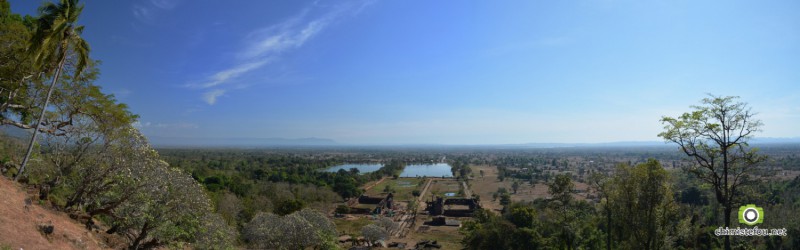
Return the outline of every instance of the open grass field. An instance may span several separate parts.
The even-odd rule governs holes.
[[[403,242],[409,244],[406,248],[413,247],[415,243],[424,240],[436,240],[438,244],[442,245],[442,249],[450,249],[454,250],[463,248],[461,241],[463,239],[464,235],[460,233],[458,227],[438,226],[427,226],[423,224],[426,221],[430,221],[432,217],[427,215],[419,214],[416,219],[416,224],[411,233],[408,234],[407,237],[398,239],[394,238],[391,241]],[[458,220],[462,220],[462,224],[465,219],[461,218]],[[419,230],[421,226],[426,229]]]
[[[398,201],[409,201],[413,199],[412,190],[421,190],[424,183],[425,178],[399,178],[397,179],[389,179],[385,180],[372,188],[366,192],[367,195],[372,196],[382,196],[388,194],[384,191],[388,185],[392,191],[393,190],[395,197],[394,199]]]
[[[485,208],[495,211],[500,211],[502,208],[498,200],[492,200],[493,193],[497,192],[498,188],[506,188],[511,194],[511,201],[532,201],[538,198],[549,198],[548,187],[545,183],[539,182],[532,186],[529,182],[520,180],[520,186],[515,194],[511,187],[515,179],[511,178],[507,178],[502,182],[498,181],[497,176],[497,167],[483,165],[481,166],[472,166],[473,173],[478,173],[482,170],[485,176],[476,175],[476,177],[470,181],[471,189],[475,194],[481,196],[481,205]],[[580,192],[572,195],[576,199],[586,199],[585,192],[588,189],[588,185],[573,179],[576,191]]]
[[[442,249],[450,249],[454,250],[463,248],[461,241],[463,239],[464,235],[459,232],[457,227],[437,226],[439,227],[432,227],[424,232],[416,233],[409,237],[413,242],[417,242],[423,240],[436,240],[438,244],[442,245]]]
[[[432,197],[440,196],[446,198],[464,198],[462,194],[459,193],[461,185],[458,181],[451,179],[435,179],[432,184],[429,190],[429,196],[425,195],[428,200]],[[453,193],[449,196],[445,194]]]
[[[480,196],[481,202],[481,206],[490,210],[499,212],[502,208],[499,203],[499,201],[492,201],[492,194],[498,190],[498,188],[503,187],[511,191],[511,182],[499,182],[497,179],[497,169],[495,166],[481,165],[479,166],[472,166],[472,172],[475,173],[484,172],[483,178],[482,176],[476,173],[476,177],[470,181],[473,194]]]
[[[332,219],[335,225],[340,234],[346,234],[356,236],[361,236],[361,229],[365,226],[369,224],[373,223],[372,220],[365,216],[349,216],[345,218],[338,218]]]

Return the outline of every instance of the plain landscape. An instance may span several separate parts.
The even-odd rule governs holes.
[[[454,3],[421,1],[257,1],[217,2],[170,0],[141,0],[126,2],[63,0],[29,1],[0,0],[0,249],[673,249],[800,249],[800,87],[796,61],[800,47],[798,2],[633,2],[623,1]]]

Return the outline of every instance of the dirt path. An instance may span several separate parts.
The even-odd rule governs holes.
[[[421,192],[420,196],[417,198],[417,202],[418,208],[421,207],[422,203],[422,202],[424,199],[424,197],[432,183],[433,179],[428,179],[425,186]]]
[[[27,207],[25,200],[31,197],[22,186],[4,177],[0,177],[0,225],[0,248],[8,247],[10,249],[104,249],[108,248],[96,234],[86,230],[84,226],[69,218],[67,214],[46,209],[38,205],[36,199],[32,200],[31,205]],[[53,233],[46,236],[38,230],[38,225],[53,224]]]
[[[425,208],[421,206],[424,199],[425,194],[431,185],[432,179],[429,178],[426,183],[420,195],[416,200],[416,207],[414,207],[412,211],[415,211],[411,214],[405,214],[401,216],[397,229],[392,234],[393,237],[403,237],[413,230],[414,223],[413,223],[416,219],[417,212],[421,208]]]
[[[466,198],[471,198],[472,196],[472,192],[465,181],[462,181],[463,188],[464,192]]]
[[[370,186],[365,187],[364,190],[367,191],[381,183],[385,180],[386,180],[387,177],[383,177],[383,178],[374,183],[369,185]]]

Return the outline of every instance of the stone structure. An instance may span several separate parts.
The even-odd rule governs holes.
[[[443,215],[453,217],[471,217],[476,210],[481,208],[479,203],[477,199],[473,198],[458,198],[444,199],[441,197],[436,197],[434,201],[427,202],[427,206],[426,210],[432,215]],[[446,209],[445,206],[458,206],[455,208]]]
[[[358,198],[356,203],[348,203],[352,214],[382,214],[389,210],[393,209],[394,204],[393,201],[393,193],[389,193],[386,197],[379,197],[363,195]],[[377,205],[372,209],[360,208],[354,206],[358,204],[373,204]]]

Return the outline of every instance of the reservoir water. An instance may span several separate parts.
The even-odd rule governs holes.
[[[406,166],[400,177],[453,177],[451,170],[451,165],[444,163],[438,163],[434,164],[411,164]]]
[[[378,170],[382,167],[383,167],[383,164],[340,164],[342,165],[333,166],[323,171],[328,172],[337,172],[341,169],[343,169],[347,171],[349,171],[349,169],[354,168],[358,169],[360,174],[377,171]]]

